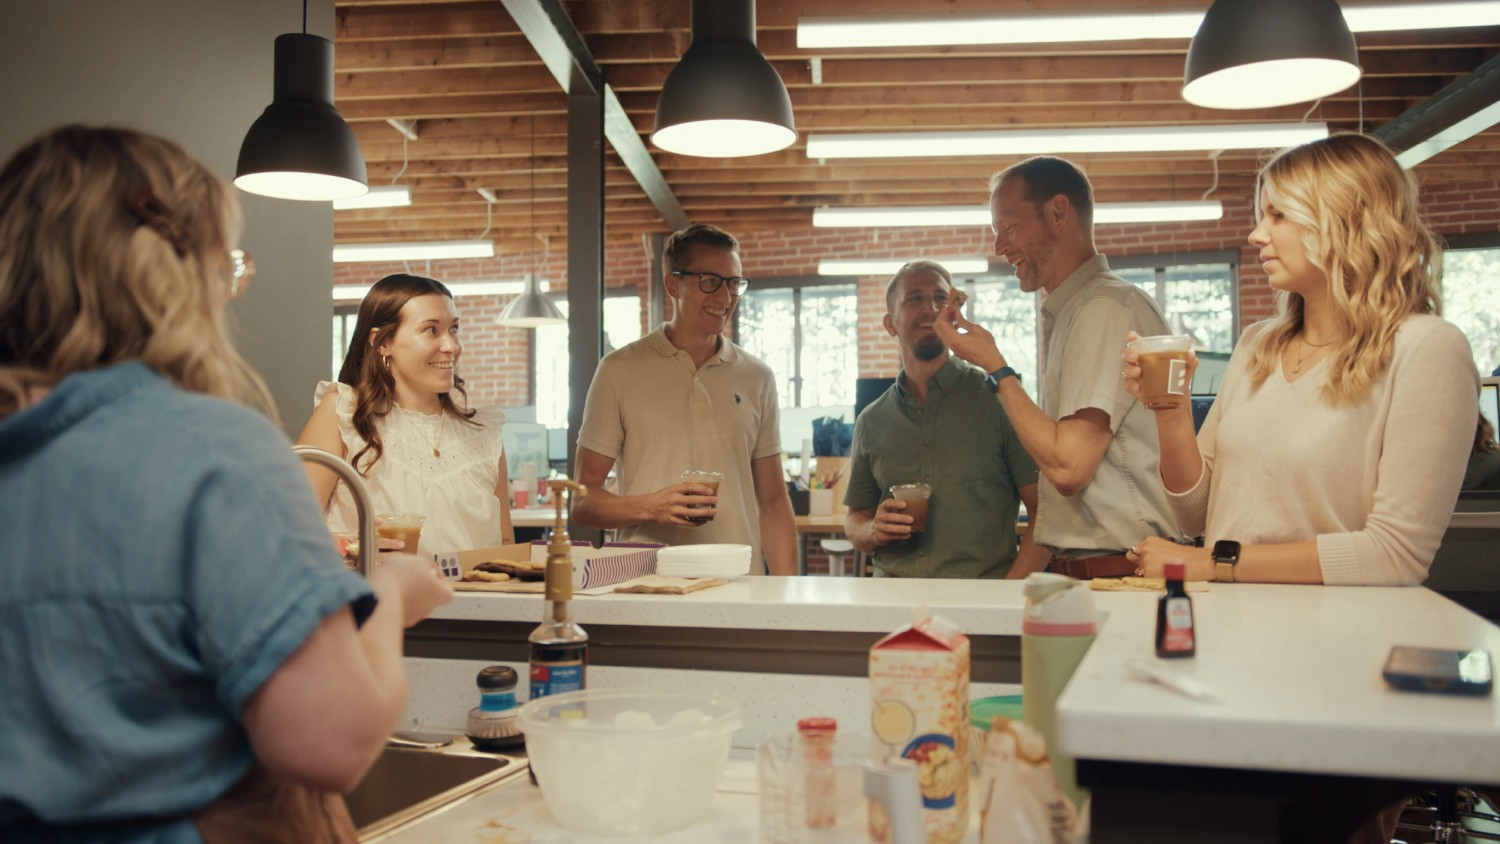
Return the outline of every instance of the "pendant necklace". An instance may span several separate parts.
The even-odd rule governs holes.
[[[1311,344],[1306,341],[1304,335],[1299,335],[1298,339],[1302,349],[1302,352],[1294,362],[1291,369],[1292,373],[1295,375],[1300,373],[1303,363],[1308,356],[1307,349],[1319,349],[1330,345],[1332,341],[1322,344]]]
[[[435,435],[429,438],[421,425],[414,420],[412,426],[429,446],[432,454],[436,459],[441,457],[439,445],[443,431],[446,413],[441,411],[438,417]]]

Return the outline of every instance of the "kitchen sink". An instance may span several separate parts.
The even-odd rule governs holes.
[[[440,749],[413,749],[387,746],[358,786],[345,799],[362,842],[375,840],[417,819],[454,804],[503,781],[524,776],[527,768],[523,759],[475,752],[468,749],[466,741],[460,737],[458,746]]]

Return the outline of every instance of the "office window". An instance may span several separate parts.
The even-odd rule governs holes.
[[[533,347],[533,380],[537,422],[549,428],[567,428],[570,402],[569,387],[569,329],[567,325],[534,328]],[[641,338],[642,303],[639,296],[632,287],[623,295],[613,295],[608,291],[603,304],[606,353]],[[553,300],[565,317],[568,313],[568,303],[559,297]]]
[[[1037,400],[1040,380],[1039,357],[1039,298],[1036,293],[1023,293],[1016,278],[1012,275],[1004,277],[984,277],[968,282],[958,280],[970,297],[964,316],[971,321],[980,324],[995,336],[997,347],[1005,357],[1008,365],[1018,373],[1023,387],[1033,400]]]
[[[1455,246],[1444,253],[1442,291],[1444,317],[1461,329],[1469,341],[1476,366],[1481,375],[1488,375],[1500,365],[1500,306],[1500,298],[1495,291],[1495,279],[1500,276],[1500,246],[1468,248],[1461,245],[1470,239],[1454,238]]]
[[[335,307],[332,321],[331,380],[337,380],[350,342],[350,337],[356,324],[358,305],[341,305]]]
[[[779,403],[782,408],[853,405],[858,366],[856,285],[846,284],[813,284],[779,287],[751,287],[743,296],[736,313],[738,345],[770,366],[777,378]]]

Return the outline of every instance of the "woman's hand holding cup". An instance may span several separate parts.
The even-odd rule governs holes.
[[[1126,344],[1121,356],[1123,361],[1122,376],[1126,392],[1149,409],[1157,412],[1176,411],[1183,408],[1191,410],[1190,397],[1191,386],[1198,362],[1190,338],[1169,336],[1142,338],[1136,331],[1127,331]],[[1170,359],[1156,360],[1149,367],[1143,359],[1147,354]],[[1154,343],[1163,346],[1162,350],[1141,351],[1143,347]],[[1182,341],[1175,344],[1186,348],[1167,349],[1173,340]]]

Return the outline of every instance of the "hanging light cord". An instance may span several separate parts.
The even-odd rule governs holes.
[[[1204,193],[1200,199],[1207,200],[1216,190],[1219,184],[1220,177],[1219,166],[1219,158],[1224,150],[1216,150],[1211,152],[1209,156],[1213,165],[1213,180],[1211,185]]]
[[[535,112],[533,111],[530,116],[530,212],[532,236],[536,239],[535,204]],[[527,247],[531,258],[530,272],[535,276],[536,270],[534,242]]]
[[[307,34],[307,27],[308,5],[307,0],[304,0],[303,5],[303,35]]]
[[[477,239],[483,240],[492,228],[492,223],[493,203],[486,199],[486,227],[480,234]]]
[[[1302,122],[1306,123],[1314,111],[1318,108],[1322,101],[1321,97],[1312,104],[1302,118]]]
[[[409,165],[409,157],[408,153],[409,145],[409,136],[404,132],[402,132],[403,148],[403,162],[401,168],[392,178],[390,184],[395,187],[398,180],[406,171]]]

